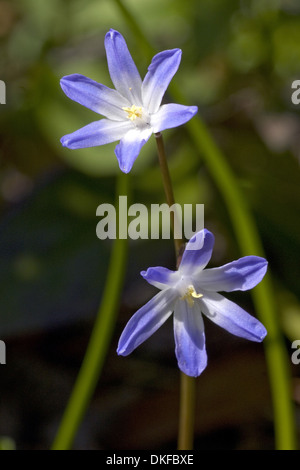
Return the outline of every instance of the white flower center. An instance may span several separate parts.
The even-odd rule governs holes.
[[[148,113],[144,107],[140,106],[133,105],[130,107],[122,107],[122,108],[127,114],[127,119],[128,119],[133,123],[135,127],[137,127],[141,129],[148,127],[150,124],[150,118]]]
[[[203,294],[201,294],[197,293],[193,285],[189,285],[186,290],[183,296],[180,297],[181,300],[186,300],[188,303],[191,308],[194,304],[194,299],[203,297]]]
[[[134,105],[130,106],[132,107],[125,107],[121,108],[126,112],[127,112],[127,118],[131,120],[132,121],[136,120],[138,118],[142,118],[142,107]]]

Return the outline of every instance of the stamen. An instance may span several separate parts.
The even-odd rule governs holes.
[[[194,304],[194,298],[199,298],[203,297],[203,294],[200,294],[196,292],[194,287],[193,285],[189,285],[186,292],[181,298],[183,300],[187,300],[188,303],[191,308]]]
[[[132,107],[122,107],[123,110],[128,113],[127,118],[131,120],[132,121],[134,121],[137,117],[140,118],[142,117],[142,107],[138,107],[135,105],[130,106]]]

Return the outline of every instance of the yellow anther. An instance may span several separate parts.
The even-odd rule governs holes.
[[[138,107],[135,105],[130,106],[132,107],[123,107],[122,109],[129,114],[126,117],[132,121],[134,121],[137,117],[140,118],[142,117],[142,107]]]
[[[187,300],[188,304],[192,307],[194,304],[194,298],[199,298],[203,297],[203,294],[198,294],[195,290],[194,286],[193,285],[189,285],[186,292],[181,298],[183,300]]]

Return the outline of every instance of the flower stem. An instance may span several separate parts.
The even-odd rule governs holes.
[[[178,445],[178,450],[193,450],[194,432],[194,421],[196,402],[196,382],[194,377],[187,376],[187,375],[181,372],[180,392],[181,402],[180,407],[179,422]]]
[[[116,239],[114,242],[105,286],[101,303],[97,315],[89,343],[76,381],[70,398],[64,413],[61,424],[52,446],[52,450],[67,450],[71,449],[77,432],[93,394],[103,366],[114,328],[119,301],[122,288],[126,264],[127,252],[127,239]],[[117,195],[127,193],[128,175],[121,174],[118,178]]]
[[[179,416],[178,439],[178,450],[193,450],[194,430],[194,421],[196,398],[196,382],[194,377],[190,377],[180,371],[180,405]],[[174,206],[174,210],[170,212],[171,222],[173,227],[175,251],[176,253],[177,267],[179,266],[180,262],[181,253],[184,247],[184,240],[176,237],[175,228],[178,223],[174,196],[172,184],[165,151],[163,139],[161,133],[155,134],[157,146],[160,167],[162,175],[164,189],[167,202],[170,207]]]
[[[175,226],[179,227],[178,216],[176,211],[175,200],[174,196],[172,183],[168,166],[165,150],[163,138],[161,133],[156,133],[155,135],[158,153],[159,162],[162,175],[163,182],[165,194],[168,205],[174,209],[173,211],[170,211],[171,222],[173,230],[174,236],[174,240],[176,256],[177,261],[183,247],[184,242],[182,238],[177,238],[175,231]]]

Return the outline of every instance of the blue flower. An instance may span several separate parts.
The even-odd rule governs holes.
[[[217,292],[221,291],[250,290],[261,281],[267,271],[267,261],[261,257],[253,256],[247,256],[217,268],[208,269],[204,270],[211,257],[214,243],[214,237],[212,233],[205,229],[193,236],[186,246],[178,271],[174,271],[161,267],[154,267],[140,273],[151,284],[162,290],[133,315],[127,324],[120,338],[117,351],[119,355],[126,356],[147,339],[163,324],[174,311],[174,321],[175,351],[180,370],[190,376],[199,376],[207,364],[204,327],[202,314],[232,334],[256,342],[261,342],[267,334],[265,327],[256,319],[240,307]]]
[[[161,105],[162,98],[172,78],[178,69],[181,58],[181,50],[177,49],[163,51],[154,56],[143,81],[129,52],[123,36],[118,32],[111,29],[105,36],[105,46],[109,71],[115,90],[107,87],[79,74],[73,74],[62,78],[60,83],[65,94],[71,99],[105,117],[105,118],[91,123],[84,127],[70,134],[64,136],[61,140],[62,145],[71,149],[75,149],[98,146],[120,140],[115,150],[121,171],[126,173],[130,171],[142,147],[148,140],[152,133],[158,133],[166,129],[173,128],[183,124],[190,120],[197,112],[197,106],[186,106],[172,103]]]

